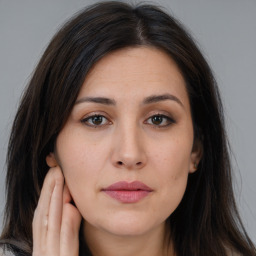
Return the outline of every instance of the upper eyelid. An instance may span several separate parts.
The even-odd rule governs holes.
[[[111,122],[108,117],[105,116],[101,114],[94,114],[92,115],[86,116],[81,119],[81,123],[82,122],[89,120],[89,119],[94,117],[97,116],[101,116],[106,119],[110,124]]]
[[[156,115],[152,115],[146,119],[146,121],[151,118],[155,116],[162,116],[162,117],[167,119],[172,123],[176,123],[176,121],[173,117],[162,114],[154,114]]]
[[[109,120],[110,118],[108,114],[104,112],[99,112],[95,111],[97,112],[91,112],[88,114],[84,115],[81,119],[82,120],[88,118],[90,118],[96,116],[102,116]]]
[[[173,115],[166,111],[153,111],[148,114],[146,119],[148,119],[154,116],[162,116],[170,119],[176,122],[176,120]]]
[[[106,119],[110,119],[113,117],[108,117],[110,116],[106,113],[98,112],[92,112],[82,117],[81,120],[88,118],[90,118],[96,116],[102,116],[106,118]],[[174,119],[173,116],[165,111],[154,111],[154,113],[152,113],[148,114],[146,119],[151,118],[149,117],[160,115],[160,116],[164,116],[171,119]]]

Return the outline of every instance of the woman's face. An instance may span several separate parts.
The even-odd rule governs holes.
[[[185,86],[185,82],[179,70],[173,60],[161,51],[154,48],[143,47],[120,49],[104,57],[95,65],[87,76],[68,120],[57,138],[55,156],[63,172],[65,179],[75,203],[84,218],[87,227],[117,235],[139,235],[164,226],[165,221],[177,207],[183,197],[186,187],[189,173],[195,171],[194,164],[200,161],[200,147],[193,145],[193,130],[189,100]]]

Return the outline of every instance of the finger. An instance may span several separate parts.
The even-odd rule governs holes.
[[[40,195],[37,207],[35,211],[33,220],[32,224],[33,232],[33,248],[37,251],[44,245],[46,244],[47,229],[48,223],[49,208],[50,206],[51,196],[54,189],[54,186],[55,182],[53,178],[53,170],[50,169],[46,176]]]
[[[71,195],[70,194],[69,190],[66,184],[64,185],[63,194],[63,205],[66,203],[70,203],[72,199]]]
[[[61,247],[60,255],[63,256],[78,256],[79,252],[79,232],[81,220],[81,216],[79,212],[73,205],[69,204],[65,204],[63,208],[63,213],[61,230],[60,249]]]
[[[60,168],[59,167],[55,167],[54,169],[53,167],[54,175],[54,179],[55,183],[50,202],[48,221],[47,240],[47,245],[52,255],[59,255],[60,236],[62,216],[63,198],[63,192],[64,178]]]
[[[63,202],[62,223],[61,227],[60,246],[61,249],[60,254],[62,256],[77,256],[79,253],[79,232],[81,221],[82,218],[80,213],[76,207],[70,203],[70,202],[72,198],[69,192],[67,185],[64,186],[63,197]]]

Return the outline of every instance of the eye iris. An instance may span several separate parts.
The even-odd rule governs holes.
[[[103,120],[102,116],[94,116],[92,119],[93,124],[98,125],[100,125],[101,124]]]
[[[152,123],[156,125],[158,125],[162,123],[163,119],[161,116],[156,116],[152,117]]]

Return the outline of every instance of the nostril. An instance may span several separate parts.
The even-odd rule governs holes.
[[[117,165],[121,167],[122,166],[127,166],[125,165],[129,166],[128,162],[127,164],[121,161],[117,161],[116,164]],[[136,166],[139,167],[143,165],[143,162],[138,162],[134,165],[132,166]]]

